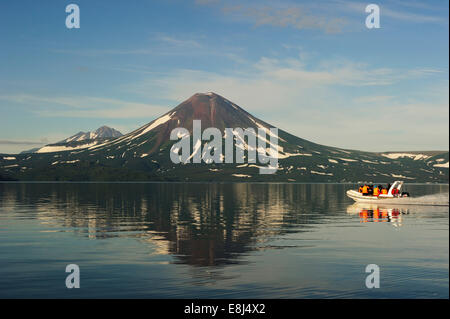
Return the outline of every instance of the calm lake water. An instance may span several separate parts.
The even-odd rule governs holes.
[[[355,185],[329,184],[244,184],[108,183],[0,183],[0,298],[117,298],[421,298],[449,298],[449,207],[376,207],[358,206],[345,196],[345,191]],[[448,194],[448,185],[405,185],[411,195]],[[66,289],[67,264],[76,264],[80,267],[81,289]],[[369,263],[380,266],[380,289],[367,289],[365,268]]]

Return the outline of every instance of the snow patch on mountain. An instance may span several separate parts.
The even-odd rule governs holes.
[[[311,170],[311,172],[312,174],[323,175],[333,176],[333,173],[318,172],[318,171]]]
[[[84,144],[77,146],[56,145],[51,145],[45,146],[37,151],[35,152],[38,153],[47,153],[56,152],[69,151],[73,150],[82,149],[94,146],[98,143],[96,140],[95,142]]]
[[[284,153],[279,153],[278,155],[278,159],[283,159],[293,156],[312,156],[312,154],[306,153],[294,153],[282,152]]]
[[[131,136],[131,140],[135,139],[147,133],[153,129],[165,123],[170,120],[175,112],[170,113],[172,114],[167,114],[159,118],[154,121],[149,125],[141,132],[137,135],[133,136]]]
[[[253,118],[250,116],[248,116],[248,120],[249,119],[259,128],[263,128],[266,132],[266,133],[275,138],[277,138],[281,141],[286,142],[285,140],[278,136],[277,136],[270,131],[270,128],[268,128],[265,126],[259,123]]]
[[[377,162],[366,160],[362,160],[362,162],[366,163],[375,164],[379,164],[379,162]]]
[[[414,160],[424,160],[430,158],[431,156],[423,154],[419,154],[403,153],[385,153],[380,155],[392,159],[406,158],[404,157],[410,158]]]
[[[68,161],[56,161],[51,164],[51,165],[62,164],[73,164],[78,162],[81,160],[72,160]]]
[[[358,160],[346,158],[339,158],[340,160],[348,162],[358,162]]]

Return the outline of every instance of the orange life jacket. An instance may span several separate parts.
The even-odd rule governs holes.
[[[363,185],[362,192],[363,194],[367,194],[368,192],[368,187],[366,184],[364,187]]]
[[[373,196],[378,196],[380,193],[379,188],[377,187],[375,187],[373,191]]]
[[[358,192],[360,192],[361,194],[363,187],[361,185],[358,190]]]
[[[384,188],[381,190],[381,194],[388,194],[388,190]]]

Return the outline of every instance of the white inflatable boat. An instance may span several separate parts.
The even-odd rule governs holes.
[[[379,196],[365,195],[355,190],[349,190],[346,192],[347,196],[359,203],[387,204],[415,205],[436,206],[448,206],[449,204],[448,199],[444,202],[440,201],[424,201],[420,198],[410,197],[408,193],[402,193],[403,181],[395,181],[389,189],[387,194],[380,194]]]
[[[395,181],[389,189],[387,194],[381,194],[377,196],[365,195],[355,190],[347,190],[347,196],[358,202],[369,203],[376,203],[389,201],[395,199],[397,203],[401,199],[407,198],[407,196],[401,194],[401,189],[403,185],[403,181]],[[393,193],[394,189],[397,190],[395,196]]]

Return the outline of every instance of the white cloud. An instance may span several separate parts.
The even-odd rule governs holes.
[[[299,30],[308,29],[314,29],[323,31],[327,33],[335,33],[340,32],[347,23],[346,18],[326,15],[319,15],[313,12],[304,6],[297,5],[281,6],[276,6],[272,4],[266,5],[251,6],[239,4],[240,5],[229,6],[223,7],[222,10],[225,14],[230,15],[238,19],[251,22],[256,26],[261,26],[266,25],[278,27],[291,27]]]
[[[147,81],[130,85],[138,92],[154,95],[156,90],[166,98],[177,101],[181,97],[189,96],[195,92],[212,91],[226,95],[232,94],[237,98],[241,98],[250,105],[258,105],[257,109],[271,106],[272,100],[292,96],[299,96],[300,92],[305,93],[323,91],[338,87],[368,87],[389,86],[403,80],[426,76],[439,71],[425,72],[421,69],[403,70],[398,70],[387,68],[370,68],[367,64],[344,61],[332,61],[322,62],[317,68],[307,68],[300,59],[291,58],[283,60],[263,57],[251,66],[227,74],[185,69],[181,69],[157,78],[153,78]],[[251,97],[251,101],[245,97]]]

